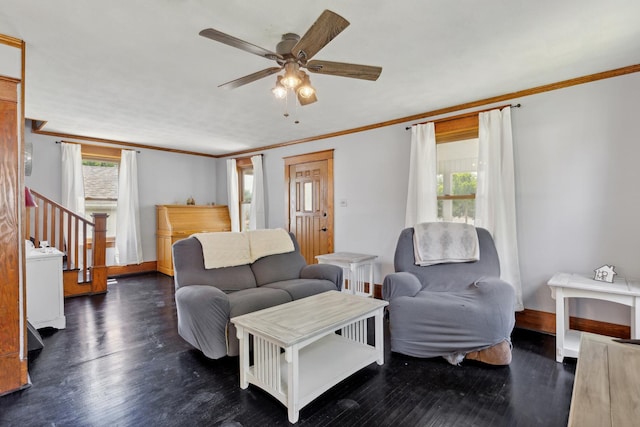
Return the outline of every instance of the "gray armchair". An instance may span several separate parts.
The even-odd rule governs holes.
[[[415,265],[413,236],[414,228],[407,228],[401,232],[396,249],[394,263],[396,272],[385,277],[383,285],[383,298],[389,302],[389,313],[392,351],[416,357],[445,357],[450,363],[459,364],[465,357],[496,365],[508,365],[511,360],[511,347],[510,336],[515,323],[515,296],[513,287],[500,279],[499,260],[491,234],[485,229],[477,228],[480,257],[479,261],[421,266]]]

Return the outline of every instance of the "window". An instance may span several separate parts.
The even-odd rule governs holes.
[[[451,222],[458,222],[474,224],[475,210],[475,198],[477,179],[477,165],[478,139],[472,139],[439,144],[437,145],[438,201],[438,216],[440,220]]]
[[[478,113],[472,113],[435,122],[436,139],[438,186],[438,220],[474,224],[475,214],[475,199],[477,180],[478,141]]]
[[[236,164],[238,175],[238,189],[239,193],[238,197],[239,203],[240,225],[240,231],[244,231],[249,229],[250,209],[253,191],[253,166],[250,158],[241,158],[236,160]]]
[[[83,145],[82,147],[84,188],[85,192],[85,219],[93,221],[92,213],[107,213],[107,241],[111,245],[115,239],[118,192],[118,177],[120,157],[120,149],[106,147]]]

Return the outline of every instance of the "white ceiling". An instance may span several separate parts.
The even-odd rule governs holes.
[[[0,32],[26,41],[26,117],[48,122],[45,130],[218,155],[346,130],[576,77],[640,63],[640,0],[453,0],[405,1],[358,0],[342,1],[276,0],[253,2],[233,0],[116,0],[104,1],[68,0],[0,0]],[[289,107],[290,117],[283,117],[284,106],[271,95],[275,75],[232,90],[218,89],[220,84],[274,65],[271,61],[199,36],[199,30],[211,27],[272,51],[284,32],[304,34],[324,9],[330,9],[350,21],[351,25],[316,55],[315,59],[383,66],[383,71],[377,82],[314,74],[310,75],[320,101],[304,107]]]

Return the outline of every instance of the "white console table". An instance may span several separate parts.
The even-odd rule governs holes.
[[[36,329],[51,327],[63,330],[66,326],[66,321],[64,313],[64,295],[62,275],[62,261],[63,253],[54,248],[39,248],[26,252],[26,279],[27,301],[27,318]]]
[[[378,256],[357,253],[345,252],[334,253],[315,256],[319,264],[330,264],[338,266],[343,269],[343,278],[342,291],[360,296],[373,297],[374,288],[373,267],[374,261]],[[367,278],[369,286],[367,291],[365,285]]]
[[[548,282],[553,297],[556,301],[556,362],[562,362],[564,357],[573,357],[577,358],[579,354],[581,335],[580,331],[569,330],[569,298],[588,298],[613,302],[629,306],[631,315],[630,322],[631,338],[637,339],[640,332],[640,282],[617,278],[611,283],[596,281],[585,275],[562,273],[556,273]]]

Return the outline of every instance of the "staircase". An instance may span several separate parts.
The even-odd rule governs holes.
[[[64,253],[63,262],[64,297],[99,294],[107,292],[106,239],[106,228],[107,214],[93,214],[94,222],[88,220],[40,194],[35,191],[30,190],[37,205],[36,207],[27,208],[25,223],[25,239],[33,241],[35,246],[39,248],[41,241],[47,241],[52,246]]]

